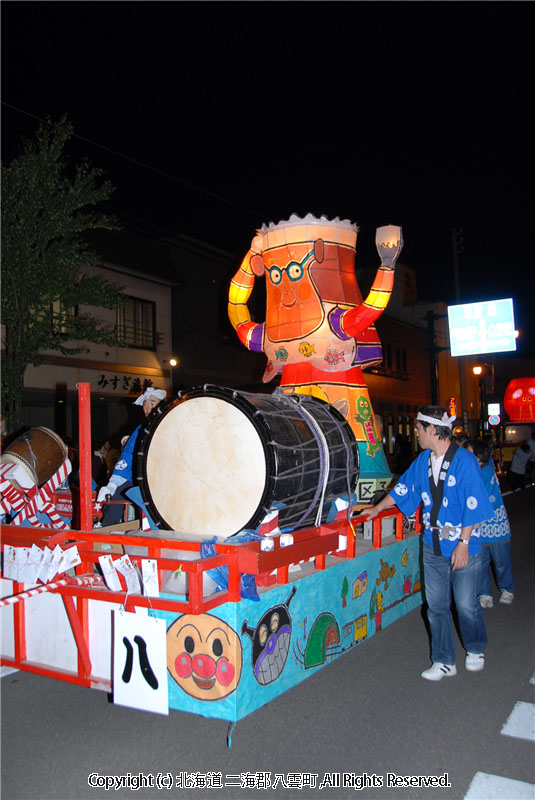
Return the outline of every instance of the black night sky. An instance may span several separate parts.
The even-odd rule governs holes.
[[[461,302],[514,297],[517,327],[523,332],[518,355],[535,355],[534,344],[530,169],[532,165],[531,113],[533,78],[530,4],[513,2],[37,2],[2,2],[2,158],[8,162],[17,151],[19,136],[33,134],[39,119],[67,114],[76,129],[70,152],[103,168],[116,189],[111,205],[116,214],[133,226],[161,234],[184,233],[236,254],[237,264],[261,223],[287,218],[293,212],[341,216],[360,224],[356,266],[375,265],[374,228],[390,222],[403,225],[405,247],[400,260],[416,270],[419,299],[454,302],[451,227],[464,228],[464,249],[460,257]]]

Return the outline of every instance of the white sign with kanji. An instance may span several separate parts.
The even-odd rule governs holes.
[[[113,632],[113,702],[116,704],[167,715],[169,714],[166,645],[166,628],[165,621],[154,617],[130,613],[120,609],[113,612],[114,617]]]

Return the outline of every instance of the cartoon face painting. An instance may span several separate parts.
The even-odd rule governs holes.
[[[231,694],[236,688],[240,680],[242,665],[242,647],[240,639],[234,630],[223,620],[208,614],[199,615],[183,615],[170,626],[167,632],[167,668],[177,683],[188,695],[201,700],[219,700]]]
[[[291,617],[289,613],[289,604],[297,590],[293,587],[285,604],[272,607],[261,617],[255,629],[248,626],[246,620],[242,625],[242,634],[246,634],[252,640],[252,661],[254,676],[260,685],[266,685],[277,679],[283,671],[287,659],[290,646],[292,627]]]
[[[265,269],[267,300],[266,324],[269,338],[275,342],[299,339],[316,329],[323,319],[323,308],[318,292],[311,278],[310,267],[314,260],[314,250],[311,242],[302,245],[296,244],[291,247],[281,247],[266,252],[263,256]]]

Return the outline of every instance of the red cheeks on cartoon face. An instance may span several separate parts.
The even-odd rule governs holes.
[[[183,615],[169,629],[167,635],[167,665],[172,676],[185,692],[198,699],[215,700],[222,698],[234,691],[240,679],[242,663],[242,650],[241,641],[233,629],[221,620],[208,614],[202,615]]]
[[[217,662],[216,675],[217,679],[222,686],[228,687],[233,683],[236,670],[233,664],[225,658],[223,657]]]
[[[186,653],[182,653],[175,659],[174,666],[176,675],[183,679],[190,677],[192,670],[191,657]]]

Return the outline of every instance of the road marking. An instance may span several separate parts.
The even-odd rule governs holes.
[[[515,705],[509,717],[501,730],[502,734],[513,737],[527,740],[535,742],[535,704],[519,701]]]
[[[515,780],[495,775],[477,772],[472,781],[463,800],[505,800],[532,800],[535,796],[535,784]]]
[[[0,665],[0,679],[14,673],[20,671],[16,668],[10,667],[2,665],[1,667]]]
[[[474,777],[463,800],[511,800],[535,800],[535,784],[529,783],[482,772],[477,772]],[[517,738],[535,742],[535,704],[519,701],[514,706],[512,711],[501,730],[501,734]],[[535,672],[529,682],[534,682]]]

